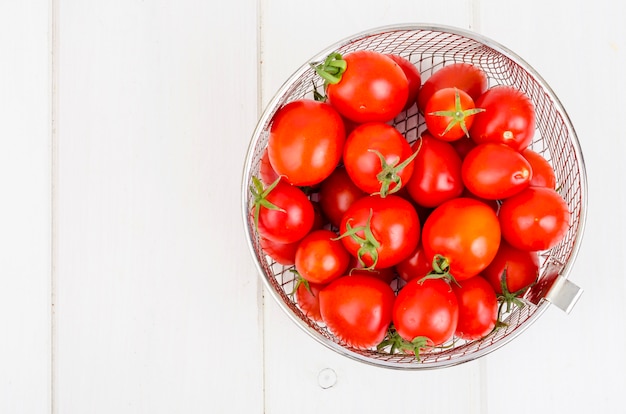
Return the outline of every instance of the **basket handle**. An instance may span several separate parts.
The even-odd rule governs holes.
[[[554,282],[545,296],[546,300],[568,314],[569,314],[584,291],[578,286],[563,276],[559,275]]]

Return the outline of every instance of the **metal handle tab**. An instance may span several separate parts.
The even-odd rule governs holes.
[[[584,291],[578,286],[566,278],[559,275],[554,282],[545,297],[545,299],[566,313],[569,314]]]

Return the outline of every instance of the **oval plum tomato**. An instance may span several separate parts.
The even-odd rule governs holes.
[[[423,247],[420,242],[412,254],[394,266],[399,277],[403,280],[407,282],[414,279],[421,279],[432,271],[432,262],[427,259]]]
[[[444,256],[449,265],[449,271],[458,282],[477,275],[493,260],[500,244],[501,234],[500,226],[497,215],[490,206],[478,200],[464,197],[460,197],[445,202],[434,209],[425,222],[422,231],[422,242],[427,259],[432,262],[436,255]]]
[[[295,256],[299,244],[299,240],[292,243],[278,243],[263,237],[260,237],[260,244],[263,252],[269,256],[278,263],[285,266],[290,266],[295,264]]]
[[[375,346],[383,340],[391,321],[391,315],[395,294],[390,285],[376,278],[362,275],[355,275],[348,277],[341,277],[335,280],[319,292],[320,313],[324,322],[330,331],[341,341],[352,347],[359,349],[367,349]]]
[[[455,334],[458,338],[469,340],[477,340],[482,338],[491,332],[496,325],[498,318],[498,301],[496,293],[488,281],[479,275],[460,282],[459,285],[452,284],[452,289],[458,300],[459,312],[458,321]]]
[[[398,64],[407,78],[408,84],[408,94],[407,101],[404,107],[405,111],[415,104],[421,85],[421,74],[417,66],[407,59],[402,56],[395,54],[388,54],[388,56]]]
[[[530,186],[535,186],[546,187],[554,189],[556,188],[556,177],[554,169],[545,157],[530,148],[527,148],[521,153],[530,164],[533,172],[531,181],[530,182]]]
[[[345,214],[340,225],[341,240],[346,248],[353,256],[358,257],[365,268],[387,268],[395,265],[410,255],[418,245],[420,234],[420,224],[418,215],[410,202],[398,196],[391,195],[384,198],[375,195],[364,197],[354,202]]]
[[[294,291],[294,298],[297,304],[306,316],[316,321],[320,322],[322,321],[319,304],[319,292],[326,286],[324,285],[309,282],[301,278],[296,283],[296,287]]]
[[[409,84],[403,69],[387,55],[370,50],[361,50],[348,53],[343,56],[337,53],[330,54],[325,62],[316,67],[316,72],[326,80],[326,93],[328,101],[343,116],[357,123],[362,123],[371,121],[386,122],[393,120],[402,110],[407,100],[409,89]]]
[[[279,109],[273,117],[270,128],[268,144],[268,152],[271,165],[277,174],[285,177],[288,182],[297,186],[309,186],[319,183],[331,174],[340,161],[346,136],[343,119],[331,105],[309,99],[302,99],[290,102]]]
[[[300,241],[295,258],[295,267],[301,277],[312,283],[326,284],[339,277],[345,274],[350,262],[350,255],[343,245],[341,241],[337,240],[337,234],[331,230],[323,229],[313,231],[308,234]]]
[[[529,146],[535,133],[535,116],[534,105],[527,95],[518,89],[507,85],[497,85],[486,91],[475,101],[476,106],[485,110],[475,115],[470,132],[472,139],[478,143],[493,142],[506,144],[520,152]]]
[[[367,194],[379,194],[383,197],[399,190],[409,179],[413,171],[413,155],[411,146],[405,138],[397,129],[390,125],[378,122],[370,122],[358,126],[348,137],[344,145],[343,161],[345,168],[352,181]]]
[[[440,345],[451,339],[457,327],[459,312],[458,301],[449,284],[442,279],[431,279],[419,280],[415,279],[408,282],[398,293],[392,309],[392,321],[395,328],[400,337],[407,341],[412,342],[418,338],[424,339],[423,344],[429,346],[435,346]]]
[[[484,143],[478,145],[467,154],[462,163],[462,179],[467,190],[479,197],[489,200],[497,200],[506,198],[518,193],[529,186],[532,175],[531,165],[521,153],[504,144],[496,143]]]
[[[487,89],[488,85],[487,75],[478,67],[467,63],[456,62],[442,67],[434,71],[432,75],[424,81],[422,86],[418,95],[417,104],[420,112],[425,113],[426,104],[434,92],[440,89],[451,87],[455,87],[468,93],[474,101]]]
[[[469,130],[473,124],[474,115],[484,110],[476,107],[472,98],[464,91],[453,87],[440,89],[433,94],[426,105],[424,115],[426,125],[428,130],[439,139],[450,142],[457,140],[462,137],[469,137]]]
[[[461,173],[461,159],[450,143],[440,140],[425,132],[412,145],[412,149],[416,154],[413,163],[413,172],[405,187],[411,199],[421,206],[426,207],[435,207],[447,200],[460,196],[464,188]]]
[[[515,248],[502,239],[498,252],[490,264],[484,270],[481,274],[491,285],[497,294],[501,295],[505,293],[503,289],[503,282],[507,292],[518,295],[523,293],[527,288],[536,282],[539,275],[539,259],[537,251],[522,250]]]
[[[563,239],[569,228],[571,214],[566,203],[560,194],[554,190],[546,187],[529,187],[521,192],[504,200],[501,205],[499,213],[499,218],[502,229],[502,237],[513,246],[519,249],[537,251],[546,250],[556,245]]]
[[[363,197],[367,194],[357,186],[350,178],[347,172],[343,166],[339,166],[331,175],[320,184],[319,191],[319,203],[322,211],[326,217],[333,226],[338,227],[344,214],[353,202]]]
[[[293,243],[303,238],[313,228],[315,213],[311,202],[301,189],[285,182],[281,179],[277,179],[274,183],[264,188],[260,181],[254,176],[253,183],[250,189],[253,194],[253,205],[250,211],[254,218],[255,226],[260,236],[278,243]]]

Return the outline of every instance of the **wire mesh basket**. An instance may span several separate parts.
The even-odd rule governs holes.
[[[573,127],[564,109],[556,96],[540,75],[517,55],[501,45],[472,32],[450,27],[427,25],[404,25],[384,27],[358,34],[332,45],[304,64],[285,82],[265,109],[252,136],[244,168],[242,187],[242,209],[249,247],[266,288],[290,318],[313,338],[329,348],[345,356],[370,364],[387,368],[414,369],[438,368],[455,365],[481,357],[503,346],[527,328],[553,303],[568,312],[582,291],[568,279],[582,239],[587,201],[587,187],[583,156]],[[252,199],[249,189],[253,177],[258,175],[262,155],[267,145],[272,116],[280,107],[293,100],[313,97],[314,89],[323,89],[323,81],[309,64],[321,62],[332,52],[346,53],[364,49],[400,55],[415,64],[420,70],[423,82],[436,70],[448,64],[459,62],[469,63],[481,68],[488,77],[489,87],[497,85],[511,85],[526,93],[536,107],[536,132],[530,148],[546,157],[554,169],[559,192],[565,200],[571,213],[569,230],[560,243],[547,251],[540,252],[540,269],[538,281],[522,298],[524,306],[515,307],[504,316],[505,327],[499,328],[480,340],[468,341],[454,339],[443,347],[423,352],[419,360],[412,355],[392,354],[386,351],[353,349],[340,341],[320,323],[308,318],[299,308],[290,295],[294,288],[295,276],[290,267],[280,265],[264,254],[250,214]],[[394,119],[393,124],[410,142],[416,140],[425,128],[424,120],[414,104]]]

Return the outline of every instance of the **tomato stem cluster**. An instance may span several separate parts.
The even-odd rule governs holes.
[[[267,197],[276,186],[277,186],[281,179],[281,177],[279,177],[271,184],[264,189],[262,182],[256,177],[252,177],[253,185],[250,186],[250,190],[253,196],[254,212],[254,219],[255,227],[258,231],[258,225],[261,206],[268,209],[284,212],[286,211],[267,200]]]
[[[423,284],[425,280],[432,279],[443,279],[450,283],[459,284],[454,277],[450,272],[450,263],[448,259],[444,256],[440,254],[436,254],[433,259],[432,264],[432,268],[433,270],[419,280],[418,283]]]
[[[435,111],[428,114],[432,115],[452,118],[441,135],[442,137],[455,126],[459,125],[466,136],[469,137],[469,131],[467,127],[466,120],[468,117],[484,111],[486,109],[478,108],[463,109],[459,92],[457,89],[455,92],[455,106],[454,110]]]
[[[410,353],[414,354],[417,360],[420,361],[420,352],[427,348],[431,348],[432,341],[428,338],[424,336],[419,336],[410,341],[406,340],[399,335],[395,328],[391,325],[389,328],[388,332],[383,341],[377,345],[377,350],[380,351],[387,347],[390,347],[389,352],[390,354],[394,354],[398,352],[405,353],[405,354]]]
[[[380,152],[374,149],[370,149],[367,151],[374,153],[379,157],[381,165],[381,170],[376,177],[381,184],[380,192],[376,193],[382,197],[385,197],[398,191],[402,188],[403,183],[400,175],[398,174],[408,165],[414,160],[418,153],[418,151],[415,152],[400,164],[397,163],[401,160],[399,158],[390,163],[385,158]],[[391,184],[395,184],[392,189]]]
[[[340,53],[335,52],[330,54],[325,60],[324,62],[316,65],[312,63],[310,64],[315,70],[318,75],[324,79],[325,85],[339,83],[347,67],[347,62],[345,61]]]
[[[350,237],[357,242],[360,246],[357,253],[357,258],[361,266],[366,270],[370,270],[374,269],[378,261],[378,250],[380,247],[380,242],[375,237],[371,229],[371,220],[374,212],[370,209],[369,215],[365,225],[358,227],[351,227],[349,220],[346,224],[346,231],[334,240],[338,240],[345,237]],[[364,255],[369,255],[372,260],[372,264],[368,266],[363,259]],[[364,237],[360,237],[357,233],[362,232],[364,233]]]

